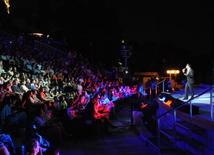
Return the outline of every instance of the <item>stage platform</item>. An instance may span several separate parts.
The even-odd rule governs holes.
[[[214,130],[214,120],[211,119],[211,109],[210,94],[212,90],[213,92],[213,102],[214,100],[214,89],[212,89],[208,91],[202,95],[198,97],[197,96],[208,89],[211,88],[211,85],[205,84],[201,84],[194,87],[194,91],[195,95],[194,96],[195,98],[191,100],[192,105],[199,108],[199,113],[197,114],[193,114],[191,119],[189,113],[182,112],[178,110],[177,113],[178,117],[179,117],[186,120],[186,121],[190,121],[194,124],[209,130]],[[175,99],[177,99],[182,102],[184,103],[188,100],[183,100],[185,92],[184,93],[184,89],[180,89],[182,90],[175,91],[171,93],[167,93],[170,95]],[[188,101],[190,98],[189,96],[189,98]],[[189,104],[188,102],[187,104]]]

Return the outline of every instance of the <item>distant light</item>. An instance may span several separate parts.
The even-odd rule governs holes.
[[[169,74],[179,74],[181,72],[178,70],[167,70],[166,73]]]
[[[10,0],[4,0],[4,2],[6,6],[7,13],[10,14]]]
[[[121,43],[125,43],[124,39],[123,41],[122,39]]]
[[[122,65],[122,63],[120,62],[117,63],[120,65]]]
[[[32,33],[33,36],[37,36],[40,37],[44,35],[41,33]]]
[[[125,74],[128,74],[128,70],[127,71],[126,69]]]

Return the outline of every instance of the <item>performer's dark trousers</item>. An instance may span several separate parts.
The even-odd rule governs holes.
[[[195,96],[194,95],[193,87],[193,83],[188,81],[187,81],[185,85],[185,98],[188,98],[188,93],[189,95],[188,90],[188,88],[191,93],[191,97]]]

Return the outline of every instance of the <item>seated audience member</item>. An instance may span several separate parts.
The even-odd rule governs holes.
[[[0,134],[0,154],[3,155],[1,154],[6,155],[14,154],[16,153],[14,144],[12,139],[10,135],[9,134],[1,133]]]
[[[100,98],[100,97],[101,96],[97,95],[93,98],[92,102],[94,106],[93,110],[94,108],[93,116],[95,120],[98,123],[102,123],[100,124],[104,125],[104,130],[108,132],[108,127],[113,127],[113,128],[115,127],[112,123],[109,117],[110,116],[110,112],[109,110],[111,109],[107,108],[106,109],[106,105],[101,103]]]
[[[42,86],[41,88],[40,86],[38,94],[38,98],[43,102],[53,101],[53,98],[47,96]]]
[[[10,155],[10,153],[6,146],[5,147],[4,143],[0,142],[0,155]]]
[[[33,121],[39,133],[47,139],[53,145],[57,147],[62,143],[62,137],[64,133],[64,129],[61,123],[57,120],[55,118],[52,111],[53,110],[45,109],[45,105],[41,105],[38,109],[37,113]],[[54,137],[52,136],[55,135]]]
[[[26,85],[26,81],[24,80],[22,81],[21,82],[20,89],[22,93],[27,93],[25,92],[29,91],[29,89]]]

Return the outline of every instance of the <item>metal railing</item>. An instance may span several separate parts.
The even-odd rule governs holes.
[[[157,144],[160,149],[160,134],[161,130],[160,125],[160,119],[170,113],[173,112],[173,126],[175,127],[176,122],[177,118],[177,110],[182,107],[188,104],[190,105],[190,109],[189,114],[190,119],[192,119],[192,103],[191,101],[201,96],[209,91],[210,91],[210,114],[212,121],[214,120],[213,111],[214,109],[213,96],[214,98],[213,93],[214,86],[211,86],[211,87],[198,94],[198,95],[192,98],[191,98],[182,104],[174,108],[167,111],[156,117],[157,125]],[[174,130],[175,132],[177,131],[175,130]]]
[[[169,113],[180,108],[189,103],[190,103],[190,118],[192,118],[192,107],[191,109],[192,105],[192,102],[190,102],[196,98],[197,98],[201,96],[209,91],[213,89],[214,86],[210,86],[212,87],[208,88],[202,92],[197,95],[198,96],[193,97],[188,100],[183,103],[185,104],[182,104],[174,108],[175,109],[169,109],[171,110],[167,111],[159,116],[158,117],[157,119],[159,119],[168,113]],[[210,100],[212,97],[212,96],[210,96]],[[211,95],[212,95],[212,91],[211,91]],[[211,101],[210,102],[211,104]]]
[[[163,80],[157,83],[156,86],[156,96],[158,93],[158,88],[161,83],[162,85],[162,92],[164,92],[165,88],[165,80],[167,79],[163,79]]]
[[[164,79],[155,84],[155,95],[158,95],[158,88],[160,88],[161,83],[162,85],[162,92],[165,92],[165,80],[167,79]],[[148,94],[151,98],[152,94],[152,86],[148,87],[144,89],[145,92],[149,90],[149,94]]]
[[[214,85],[213,85],[210,92],[210,107],[211,105],[210,109],[211,108],[210,112],[211,110],[210,117],[211,115],[211,120],[214,120],[214,113],[213,115],[214,111],[213,112],[214,108],[214,99],[213,101],[214,95],[214,91],[213,93],[214,89]]]

